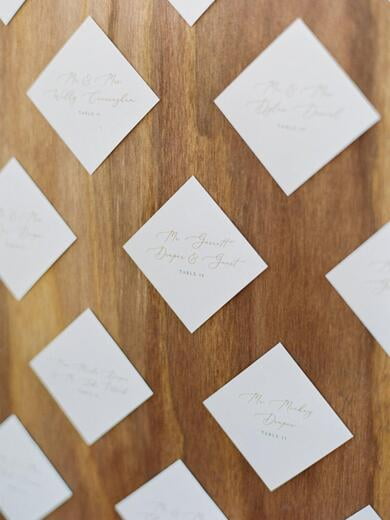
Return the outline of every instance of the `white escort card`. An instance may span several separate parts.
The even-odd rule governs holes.
[[[200,17],[211,5],[216,0],[168,0],[176,9],[185,21],[192,27]]]
[[[329,272],[326,276],[329,281],[386,352],[390,356],[390,328],[389,324],[390,312],[390,221]]]
[[[294,22],[267,48],[216,98],[215,103],[286,194],[289,195],[379,120],[380,116],[358,88],[345,73],[306,25],[299,19]]]
[[[9,23],[16,13],[19,10],[26,0],[0,0],[0,18],[5,25]]]
[[[352,438],[352,434],[340,419],[283,346],[279,343],[205,401],[204,404],[231,440],[271,491],[279,487]]]
[[[11,159],[0,172],[0,279],[19,301],[52,265],[70,246],[77,238],[22,167],[15,159]]]
[[[91,310],[87,309],[76,319],[30,362],[31,367],[88,445],[91,445],[150,397],[154,394],[149,387],[99,321]]]
[[[371,506],[366,506],[366,507],[349,517],[345,520],[381,520],[381,519]]]
[[[17,417],[12,415],[0,425],[0,511],[6,520],[39,520],[48,515],[60,506],[72,496],[71,491],[44,454],[23,426]]]
[[[267,265],[232,223],[225,214],[195,178],[191,177],[130,239],[124,246],[125,250],[188,329],[192,333],[256,277],[266,269]]]
[[[225,516],[180,459],[170,466],[120,502],[114,507],[123,520],[227,520]]]
[[[27,93],[29,97],[90,174],[92,174],[114,149],[155,105],[160,100],[95,22],[92,18],[88,17],[43,71]]]

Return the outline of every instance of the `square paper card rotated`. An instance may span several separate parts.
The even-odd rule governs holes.
[[[185,21],[192,27],[200,17],[211,5],[216,0],[168,0],[176,9]]]
[[[205,401],[204,404],[231,440],[271,491],[282,485],[352,438],[352,434],[340,419],[283,346],[279,343]]]
[[[349,517],[345,520],[381,520],[381,519],[371,506],[366,506],[366,507]]]
[[[72,493],[50,462],[16,416],[10,416],[0,426],[0,512],[8,520],[39,520],[47,516],[71,497]]]
[[[285,193],[289,195],[379,120],[379,114],[305,24],[299,19],[294,22],[235,79],[215,100],[216,104]]]
[[[6,26],[9,23],[16,13],[19,10],[26,0],[0,0],[0,18]]]
[[[143,379],[93,313],[88,308],[30,362],[32,368],[88,445],[92,444],[150,397],[153,393]]]
[[[0,279],[19,301],[51,266],[71,245],[77,239],[73,233],[16,159],[11,159],[0,173]]]
[[[196,179],[192,176],[130,239],[124,246],[125,250],[188,329],[192,333],[264,270],[268,267],[261,258]]]
[[[90,174],[94,172],[113,150],[152,108],[159,101],[156,95],[95,22],[89,16],[43,71],[27,93],[29,97]]]
[[[148,519],[163,520],[228,520],[224,515],[181,460],[178,460],[115,506],[116,510],[123,520],[144,520]]]
[[[386,352],[390,356],[390,326],[389,322],[390,314],[390,221],[329,272],[326,276],[329,281]]]

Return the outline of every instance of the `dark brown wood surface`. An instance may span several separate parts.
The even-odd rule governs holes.
[[[218,0],[191,29],[166,0],[28,0],[8,26],[0,26],[0,165],[15,155],[78,236],[78,240],[19,303],[0,285],[0,421],[15,412],[74,491],[73,497],[49,517],[55,520],[108,520],[116,518],[113,505],[177,459],[181,457],[230,520],[341,520],[370,503],[385,520],[390,518],[390,359],[323,276],[390,218],[389,148],[389,27],[390,3],[386,0]],[[382,120],[288,198],[284,194],[212,102],[214,97],[290,23],[301,16],[381,113]],[[125,253],[121,245],[193,174],[199,180],[271,267],[191,336]],[[281,340],[354,434],[355,438],[271,494],[202,405],[201,401]],[[92,16],[162,100],[90,177],[25,94],[31,83],[88,14]],[[87,307],[91,307],[153,389],[155,395],[93,446],[88,448],[28,366],[28,361]]]

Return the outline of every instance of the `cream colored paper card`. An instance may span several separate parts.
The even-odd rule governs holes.
[[[71,497],[72,493],[66,484],[16,416],[12,415],[5,420],[0,426],[0,511],[6,520],[39,520],[45,517],[60,506]]]
[[[71,230],[22,167],[15,159],[11,159],[0,172],[0,279],[19,301],[52,265],[75,241],[76,237]]]
[[[144,485],[117,504],[114,508],[123,520],[228,520],[181,460],[178,460]]]
[[[273,42],[216,98],[215,103],[286,194],[292,193],[380,119],[379,114],[301,19],[294,22]]]
[[[0,0],[0,18],[5,25],[7,25],[19,10],[26,0]]]
[[[154,106],[159,101],[156,95],[95,22],[89,16],[42,72],[28,92],[28,96],[89,173],[92,174],[114,149]]]
[[[352,434],[340,419],[280,342],[206,400],[204,404],[217,422],[270,490],[274,490],[306,469],[352,438]]]
[[[154,394],[143,379],[91,310],[87,309],[62,332],[42,351],[30,362],[31,367],[88,445],[92,444]]]
[[[124,244],[124,249],[188,329],[192,333],[256,277],[266,269],[266,264],[196,179],[192,177]]]
[[[193,26],[203,13],[213,4],[215,0],[169,0],[170,4],[175,8],[186,22],[191,26]]]
[[[366,506],[366,507],[349,517],[345,520],[381,520],[381,519],[374,510],[371,506]]]
[[[329,281],[386,352],[390,356],[390,326],[389,322],[390,314],[390,221],[330,271],[326,276]]]

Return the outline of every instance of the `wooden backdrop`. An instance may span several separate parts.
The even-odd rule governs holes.
[[[230,520],[341,520],[371,502],[383,519],[390,519],[390,360],[324,277],[328,271],[390,219],[389,140],[389,2],[385,0],[218,0],[191,29],[166,0],[28,0],[8,26],[0,26],[0,165],[15,155],[78,236],[78,240],[19,303],[0,285],[0,421],[15,412],[74,491],[73,497],[49,517],[55,520],[110,520],[116,518],[113,505],[174,461],[181,457]],[[381,113],[383,120],[287,198],[212,102],[215,97],[295,18],[301,16]],[[184,327],[122,249],[122,245],[191,175],[195,175],[271,267],[192,335]],[[273,493],[269,491],[201,404],[203,400],[269,349],[281,340],[354,434],[355,438]],[[162,100],[90,177],[24,93],[31,83],[88,14],[92,16]],[[28,366],[28,361],[87,307],[91,307],[152,388],[156,394],[93,446],[87,447]]]

